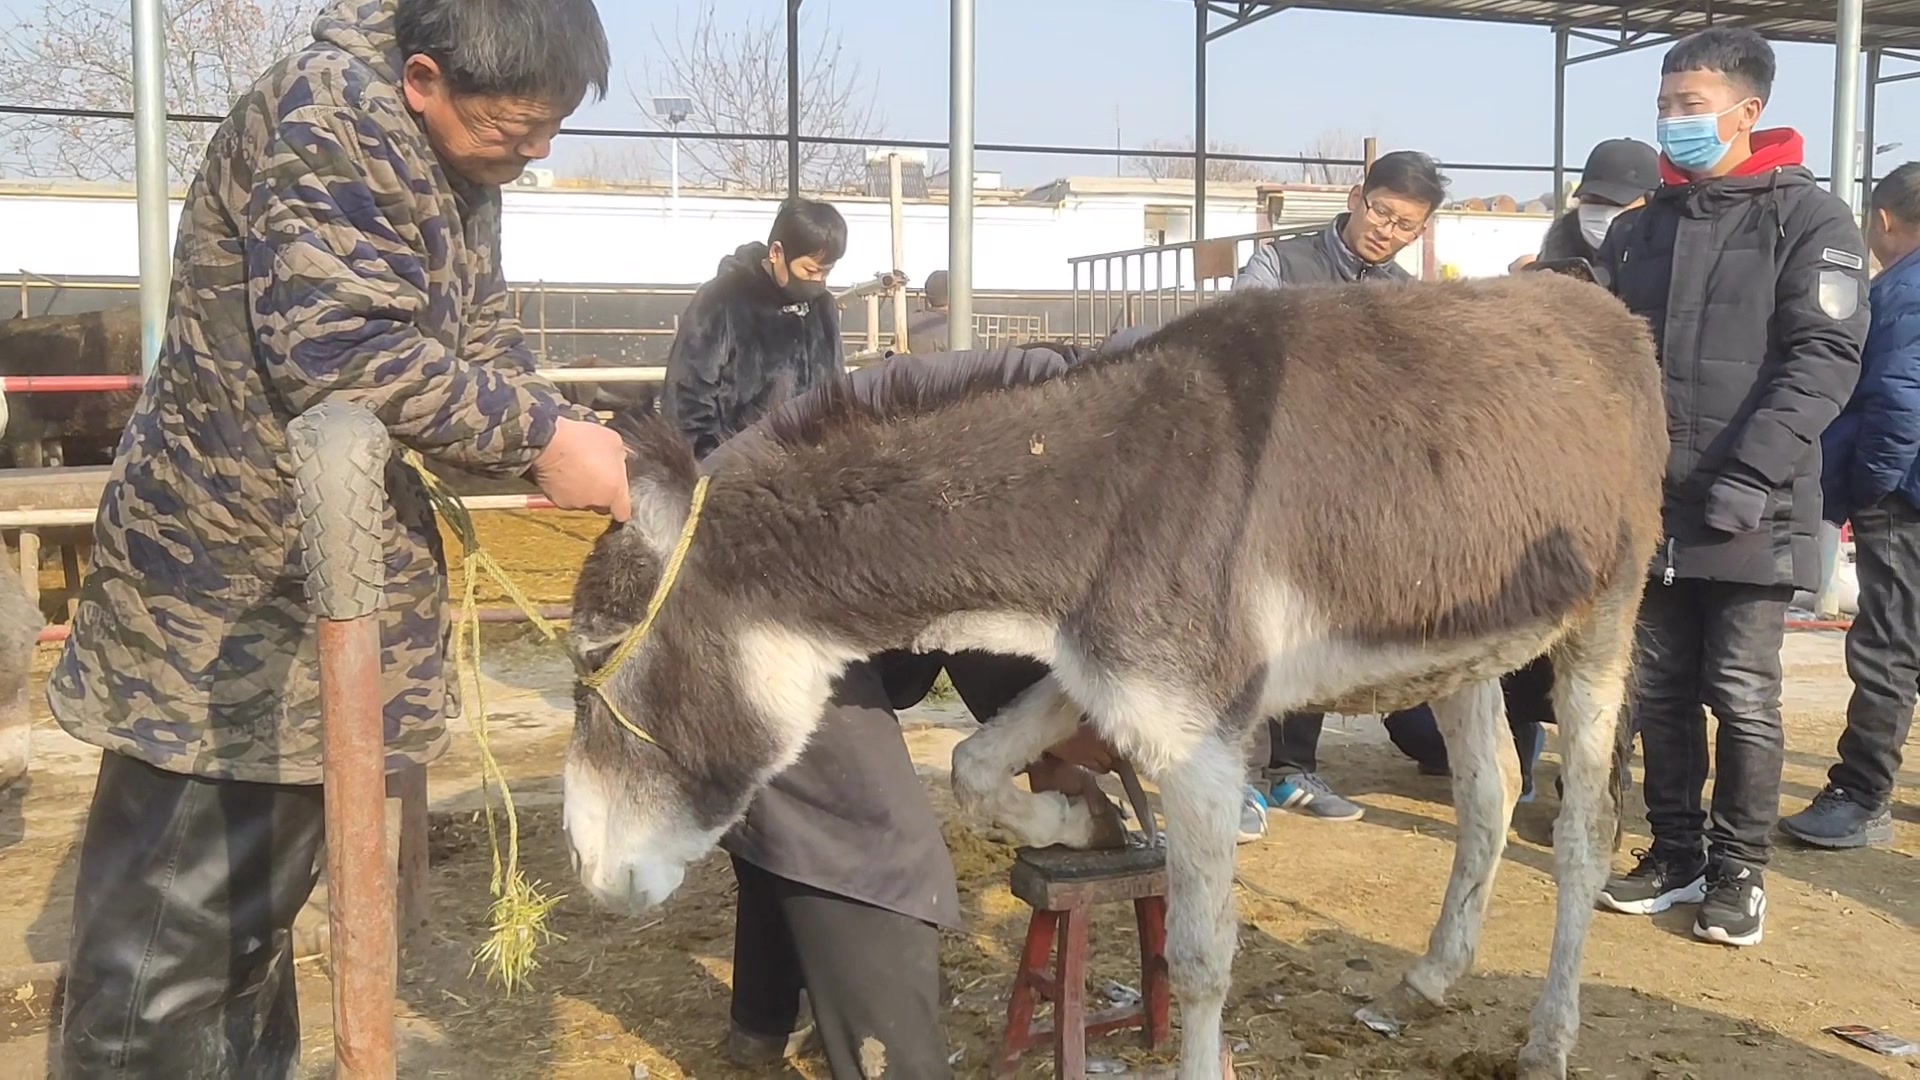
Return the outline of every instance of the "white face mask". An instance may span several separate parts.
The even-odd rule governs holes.
[[[1583,236],[1592,247],[1598,248],[1604,240],[1608,230],[1614,220],[1624,212],[1624,208],[1601,204],[1581,205],[1576,208],[1578,223]]]

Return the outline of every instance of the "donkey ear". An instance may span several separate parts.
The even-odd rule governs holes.
[[[656,413],[634,413],[625,418],[620,430],[629,447],[628,470],[633,516],[627,527],[641,536],[649,549],[664,560],[677,542],[687,519],[698,472],[691,448],[665,418]]]
[[[692,490],[656,474],[634,474],[630,467],[630,493],[633,516],[625,527],[638,534],[652,553],[662,561],[669,557],[684,530],[691,506]]]

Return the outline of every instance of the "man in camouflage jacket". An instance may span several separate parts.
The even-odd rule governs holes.
[[[287,932],[312,888],[323,834],[314,616],[303,592],[287,432],[289,420],[326,398],[363,405],[381,419],[398,447],[486,475],[530,474],[558,504],[627,516],[624,451],[618,437],[540,378],[509,308],[499,263],[500,187],[545,153],[562,120],[607,79],[608,45],[591,0],[336,0],[315,22],[315,43],[268,69],[214,134],[179,227],[169,316],[158,361],[123,436],[95,525],[96,552],[65,653],[48,686],[53,714],[71,735],[107,750],[82,849],[63,1032],[67,1076],[279,1077],[291,1070],[299,1048]],[[389,769],[428,762],[445,748],[444,552],[419,476],[396,459],[386,473],[389,506],[383,513],[386,603],[379,616]]]

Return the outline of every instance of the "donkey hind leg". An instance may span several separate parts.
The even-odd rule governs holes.
[[[1223,1073],[1222,1020],[1236,945],[1237,927],[1233,898],[1234,866],[1244,762],[1237,745],[1212,732],[1199,738],[1183,756],[1173,758],[1153,776],[1160,787],[1167,834],[1168,914],[1167,956],[1171,981],[1181,1007],[1183,1041],[1178,1080],[1219,1080]]]
[[[1617,727],[1627,680],[1641,571],[1636,567],[1623,570],[1620,577],[1634,586],[1631,593],[1624,588],[1597,607],[1595,613],[1553,651],[1555,678],[1553,709],[1562,736],[1564,792],[1554,828],[1554,869],[1557,891],[1556,925],[1545,988],[1533,1011],[1530,1036],[1519,1057],[1519,1075],[1526,1080],[1561,1080],[1566,1074],[1568,1059],[1578,1033],[1580,980],[1584,947],[1600,890],[1605,884],[1617,810],[1608,790]]]
[[[1060,845],[1085,849],[1093,843],[1097,822],[1088,806],[1057,792],[1030,793],[1014,785],[1014,774],[1042,756],[1045,750],[1072,735],[1081,720],[1082,711],[1050,676],[1039,681],[1010,703],[991,721],[957,744],[953,750],[951,782],[961,810],[982,816],[1013,832],[1020,842],[1035,847]]]
[[[1392,1030],[1440,1007],[1449,988],[1471,969],[1511,819],[1521,788],[1518,757],[1505,720],[1504,701],[1498,679],[1470,685],[1433,704],[1436,720],[1449,748],[1457,823],[1455,855],[1439,919],[1432,930],[1426,954],[1412,964],[1399,983],[1375,1005],[1359,1010],[1356,1016],[1370,1026]]]

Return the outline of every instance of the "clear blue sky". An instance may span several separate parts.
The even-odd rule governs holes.
[[[1379,136],[1384,148],[1416,147],[1454,161],[1551,162],[1553,39],[1548,29],[1291,10],[1217,40],[1210,48],[1210,136],[1255,153],[1296,154],[1326,128]],[[1116,127],[1127,146],[1192,137],[1193,7],[1180,0],[977,0],[977,138],[982,141],[1112,146]],[[949,14],[940,0],[805,0],[801,33],[809,43],[836,33],[882,92],[883,132],[899,137],[945,139],[947,125]],[[1576,167],[1594,141],[1630,135],[1651,142],[1660,48],[1575,65],[1568,77],[1568,157]],[[1830,155],[1832,48],[1781,44],[1779,76],[1768,117],[1805,133],[1810,166],[1824,176]],[[644,93],[659,63],[653,28],[670,37],[676,13],[684,25],[704,6],[699,0],[601,0],[623,76]],[[1879,173],[1920,153],[1920,118],[1915,118],[1913,83],[1883,87],[1877,141],[1906,144],[1878,160]],[[1112,173],[1112,160],[981,155],[980,167],[1003,169],[1012,183],[1033,183],[1074,172]],[[1548,176],[1457,174],[1459,192],[1537,194],[1550,187]],[[723,19],[778,18],[781,0],[706,0]],[[583,119],[609,126],[646,123],[624,92]]]
[[[1552,152],[1552,37],[1547,29],[1290,10],[1214,42],[1210,54],[1210,137],[1255,153],[1298,154],[1327,129],[1380,137],[1384,149],[1414,147],[1451,161],[1548,163]],[[1184,0],[977,0],[977,137],[982,141],[1112,146],[1117,136],[1128,146],[1192,138],[1193,6]],[[809,47],[836,34],[880,96],[881,132],[894,137],[945,140],[948,114],[948,7],[944,0],[804,0],[802,34]],[[626,91],[659,89],[659,37],[670,38],[709,5],[723,22],[780,19],[784,0],[599,0],[615,48],[617,89],[611,100],[582,113],[579,123],[610,127],[653,126]],[[1575,66],[1569,74],[1568,158],[1576,167],[1594,141],[1630,135],[1651,142],[1660,47]],[[1784,44],[1769,121],[1795,126],[1807,136],[1809,164],[1821,175],[1829,168],[1832,49]],[[1882,88],[1878,141],[1905,144],[1878,160],[1879,173],[1920,153],[1920,120],[1913,82]],[[1011,185],[1027,185],[1074,173],[1113,174],[1113,159],[981,155],[980,167],[1004,170]],[[1456,193],[1536,195],[1549,188],[1548,176],[1456,172]],[[0,14],[32,9],[41,0],[0,0]],[[559,151],[557,165],[577,160],[586,148],[578,142]],[[631,155],[633,143],[600,148]]]

